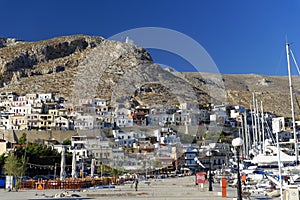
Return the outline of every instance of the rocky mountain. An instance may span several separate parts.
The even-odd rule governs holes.
[[[0,38],[0,91],[13,91],[21,94],[30,93],[54,92],[70,101],[76,101],[82,98],[88,98],[99,97],[108,99],[112,106],[121,108],[130,106],[130,104],[150,106],[160,106],[171,107],[181,102],[199,103],[203,105],[210,103],[218,104],[225,101],[230,105],[245,105],[248,109],[254,92],[259,100],[263,102],[264,110],[283,116],[290,116],[290,104],[288,78],[250,74],[244,75],[223,75],[198,72],[194,73],[182,73],[164,69],[154,63],[149,53],[140,47],[130,44],[107,40],[101,37],[81,35],[74,35],[54,38],[48,40],[33,42],[23,42],[12,39]],[[293,77],[294,85],[297,86],[300,82],[299,77]],[[300,91],[294,86],[295,98],[297,104],[297,96]],[[299,113],[299,108],[296,103],[296,113]]]
[[[224,89],[226,92],[226,102],[230,105],[240,105],[245,106],[248,110],[250,107],[250,102],[253,106],[253,93],[257,98],[257,103],[261,111],[261,103],[262,103],[264,112],[269,112],[275,114],[279,116],[291,117],[291,104],[289,88],[289,82],[287,76],[269,76],[254,74],[223,74],[222,77]],[[300,91],[298,86],[300,85],[300,78],[296,76],[292,77],[293,85],[294,101],[295,115],[298,120],[299,118],[300,110],[300,106],[299,102],[300,98]],[[199,75],[194,73],[185,73],[186,78],[191,81],[195,84],[206,85],[205,79],[199,82]]]
[[[14,38],[6,38],[0,37],[0,48],[11,46],[17,45],[18,44],[25,43],[24,41],[18,40]]]

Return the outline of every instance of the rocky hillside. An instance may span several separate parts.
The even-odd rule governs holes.
[[[13,46],[19,44],[25,43],[24,41],[18,40],[14,38],[6,38],[0,37],[0,48],[4,47]]]
[[[262,102],[264,111],[273,113],[279,116],[291,117],[291,113],[289,85],[288,76],[269,76],[253,74],[222,74],[223,87],[226,92],[226,102],[230,105],[242,105],[249,109],[251,103],[253,103],[253,93],[257,98],[258,104],[260,108],[261,102]],[[300,77],[292,77],[293,82],[294,98],[295,115],[299,120],[300,108],[300,88],[298,87],[300,84]],[[210,85],[206,82],[205,83],[206,78],[198,78],[200,77],[199,73],[185,73],[186,78],[190,81],[196,84],[197,83],[204,86]]]
[[[128,107],[130,102],[136,105],[171,107],[181,102],[198,102],[202,104],[226,102],[231,105],[245,105],[248,109],[254,92],[258,98],[258,102],[263,101],[264,110],[280,115],[290,116],[290,103],[288,81],[287,77],[273,77],[253,74],[245,75],[223,75],[203,73],[181,73],[163,69],[159,66],[153,63],[152,59],[148,52],[135,45],[106,40],[101,37],[81,35],[73,35],[35,42],[23,42],[12,39],[0,38],[0,91],[13,91],[19,93],[56,92],[58,96],[62,96],[70,101],[85,98],[101,97],[110,100],[113,107]],[[300,92],[297,86],[300,82],[299,77],[294,77],[294,91],[297,96]],[[300,112],[296,103],[296,113]]]

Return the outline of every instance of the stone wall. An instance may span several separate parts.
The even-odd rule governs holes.
[[[15,130],[0,130],[0,136],[1,140],[2,138],[10,142],[14,143],[18,142],[19,138],[24,134],[22,133],[26,133],[29,142],[34,142],[41,143],[46,140],[54,139],[61,143],[62,142],[67,139],[71,139],[72,136],[77,135],[77,132],[75,131],[69,131],[71,130],[65,131],[56,130],[48,131],[39,131]]]

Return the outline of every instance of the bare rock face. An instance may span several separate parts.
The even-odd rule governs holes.
[[[130,107],[130,103],[133,99],[141,105],[155,107],[153,106],[163,105],[166,107],[173,107],[181,102],[192,102],[197,103],[197,98],[193,90],[193,86],[179,77],[163,69],[159,66],[154,64],[148,52],[141,48],[131,44],[127,44],[119,42],[106,40],[97,47],[90,51],[85,60],[79,64],[78,71],[74,82],[72,96],[74,100],[82,98],[92,98],[96,96],[109,100],[112,106],[117,108]],[[146,87],[153,92],[141,95],[135,95],[140,89]]]
[[[26,77],[34,75],[43,75],[57,70],[57,68],[62,69],[60,66],[69,67],[77,67],[78,61],[76,63],[76,54],[83,52],[100,44],[103,39],[99,37],[94,37],[79,35],[74,36],[69,36],[56,38],[44,41],[24,43],[19,44],[15,45],[6,46],[0,49],[0,72],[3,77],[3,83],[8,84],[11,80],[14,74],[14,72],[18,71],[21,77]],[[72,57],[74,58],[69,58],[70,62],[66,60],[64,63],[64,58],[68,57]]]

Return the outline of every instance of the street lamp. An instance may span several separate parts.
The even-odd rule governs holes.
[[[212,186],[212,181],[211,166],[211,161],[212,153],[209,149],[209,151],[207,151],[206,155],[209,159],[209,191],[213,191]]]
[[[237,188],[237,200],[242,200],[241,182],[240,175],[239,163],[240,161],[239,156],[239,152],[240,148],[243,144],[243,140],[242,139],[238,137],[238,138],[233,139],[232,142],[233,147],[236,149],[237,165],[237,185],[238,183]]]

